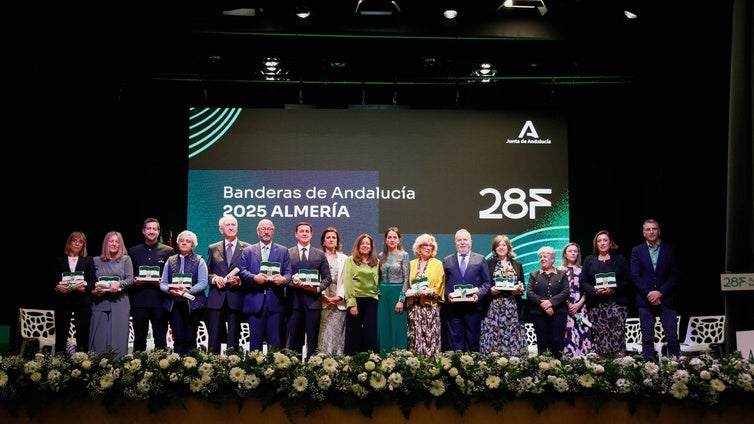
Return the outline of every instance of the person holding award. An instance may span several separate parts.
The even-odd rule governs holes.
[[[185,230],[178,234],[177,241],[179,253],[169,257],[164,269],[160,286],[162,292],[168,295],[164,302],[164,307],[168,314],[169,323],[172,330],[174,342],[173,352],[183,355],[188,353],[197,347],[197,333],[207,301],[205,292],[208,286],[208,272],[206,263],[202,257],[193,251],[198,243],[196,234],[191,231]]]
[[[94,258],[95,273],[98,280],[92,292],[93,297],[89,344],[89,352],[95,354],[113,352],[116,358],[128,354],[128,346],[130,331],[130,302],[126,289],[133,284],[133,265],[131,259],[128,255],[121,232],[115,231],[109,231],[104,237],[100,256]]]
[[[322,306],[321,294],[332,282],[329,264],[324,251],[311,245],[313,226],[307,222],[299,222],[296,226],[295,231],[296,245],[289,248],[289,253],[292,277],[286,289],[287,332],[285,346],[289,349],[302,353],[302,360],[314,354],[318,346],[318,340]]]
[[[249,344],[249,350],[263,350],[265,342],[270,348],[281,349],[285,347],[283,338],[285,329],[285,286],[292,276],[290,256],[288,248],[280,244],[273,242],[275,228],[273,222],[268,219],[263,219],[258,222],[257,231],[259,242],[250,245],[243,250],[239,267],[240,271],[238,275],[247,291],[244,298],[243,312],[247,314],[250,333]]]
[[[133,325],[133,351],[142,351],[147,349],[147,337],[151,323],[154,347],[160,349],[166,349],[168,326],[167,315],[163,308],[164,295],[161,291],[159,285],[164,265],[168,258],[175,253],[172,247],[159,242],[159,238],[161,230],[159,221],[154,218],[146,218],[143,224],[142,233],[144,237],[144,242],[131,247],[128,251],[134,266],[134,285],[130,287],[128,291]]]
[[[489,292],[492,279],[484,255],[471,251],[472,243],[471,235],[467,229],[460,229],[455,234],[456,253],[446,256],[443,260],[443,265],[446,285],[443,309],[444,331],[446,335],[447,345],[447,350],[459,350],[469,352],[479,352],[481,329],[485,298]]]
[[[513,251],[510,239],[504,235],[497,235],[492,239],[491,247],[493,255],[486,262],[493,280],[487,300],[486,313],[481,323],[480,353],[487,355],[493,352],[525,358],[528,356],[528,346],[524,321],[524,283],[523,266],[519,261],[512,259],[517,256]]]
[[[241,271],[239,267],[243,250],[250,244],[238,239],[238,221],[233,215],[224,215],[219,219],[218,226],[223,239],[208,246],[207,260],[209,285],[209,290],[207,306],[208,324],[208,350],[218,355],[221,351],[222,340],[225,339],[227,348],[238,349],[241,336],[241,324],[243,317],[242,309],[245,293],[240,278],[236,274]]]
[[[623,355],[626,349],[625,330],[625,324],[631,299],[631,276],[629,264],[625,256],[618,252],[618,246],[609,232],[601,229],[595,236],[593,240],[593,253],[584,260],[580,280],[587,298],[594,350],[603,358],[614,355]]]
[[[56,331],[55,352],[66,352],[70,325],[73,317],[75,321],[76,339],[75,351],[86,351],[89,345],[90,324],[92,313],[92,302],[91,291],[95,288],[96,278],[96,271],[92,257],[87,256],[87,239],[83,232],[74,231],[68,236],[65,246],[63,255],[56,258],[56,265],[57,273],[56,278],[58,282],[55,287],[55,325]]]
[[[405,308],[407,312],[407,348],[415,353],[431,357],[437,356],[441,351],[441,326],[440,309],[444,300],[445,286],[445,274],[441,261],[435,257],[437,250],[437,243],[434,236],[425,233],[418,236],[415,241],[412,248],[416,258],[410,261],[408,282],[404,284],[403,290],[394,308],[396,314],[401,314]]]

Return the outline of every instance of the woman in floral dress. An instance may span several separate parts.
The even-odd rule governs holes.
[[[487,262],[493,280],[507,280],[513,283],[514,289],[500,287],[496,287],[497,283],[493,284],[487,297],[489,303],[486,308],[486,315],[481,323],[480,354],[487,355],[496,352],[507,355],[524,358],[528,357],[528,347],[523,316],[524,301],[522,297],[524,290],[524,281],[523,268],[520,262],[513,259],[516,255],[513,251],[510,239],[502,234],[493,238],[491,247],[493,255]]]
[[[586,303],[586,296],[580,284],[581,262],[581,254],[580,247],[577,243],[571,242],[566,245],[562,254],[562,264],[559,268],[567,272],[569,287],[568,314],[567,318],[564,353],[565,357],[577,357],[593,351],[593,348],[590,329],[591,323],[588,318]]]

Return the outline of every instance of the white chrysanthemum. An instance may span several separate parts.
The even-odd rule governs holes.
[[[298,376],[293,380],[292,385],[295,390],[299,392],[302,392],[306,390],[308,386],[308,380],[303,376]]]
[[[338,361],[333,358],[327,358],[323,361],[322,366],[322,368],[329,374],[333,374],[337,372],[339,366]]]
[[[124,366],[127,370],[132,371],[137,371],[142,368],[141,367],[141,360],[139,359],[132,359],[124,364]]]
[[[24,373],[29,374],[36,372],[37,370],[41,368],[41,365],[37,362],[33,360],[29,361],[24,364]]]
[[[462,354],[460,358],[461,365],[467,366],[475,364],[474,363],[474,358],[470,355],[466,354]]]
[[[710,387],[712,391],[720,393],[726,390],[726,385],[719,379],[714,379],[710,381]]]
[[[109,388],[114,384],[114,380],[112,374],[108,373],[107,373],[100,378],[99,383],[100,388],[104,389],[108,389]]]
[[[372,372],[370,378],[370,386],[376,390],[381,390],[385,388],[387,384],[387,381],[384,375],[378,372]]]
[[[704,362],[699,358],[698,357],[694,357],[689,361],[689,365],[694,368],[699,368],[703,366],[704,366]]]
[[[88,357],[87,353],[83,352],[74,352],[71,356],[71,360],[72,362],[77,364],[81,364],[83,361],[88,359]]]
[[[497,375],[491,375],[486,378],[485,383],[488,388],[492,389],[496,389],[499,387],[501,380]]]
[[[502,356],[496,359],[496,364],[499,366],[504,367],[508,365],[509,361],[507,357]]]
[[[688,396],[689,392],[687,385],[683,382],[677,381],[671,385],[671,394],[677,399],[683,399]]]
[[[364,369],[368,371],[372,371],[375,369],[376,365],[373,361],[369,360],[364,363]]]
[[[560,393],[567,392],[569,388],[569,386],[567,380],[561,377],[557,377],[552,381],[550,383],[557,392],[562,392]]]
[[[104,357],[100,359],[99,366],[102,368],[104,368],[108,366],[108,359]]]
[[[81,368],[85,370],[89,370],[91,368],[92,364],[92,362],[88,359],[84,359],[81,364]]]
[[[590,374],[583,374],[579,376],[577,380],[579,384],[583,387],[587,388],[591,388],[593,385],[595,381],[594,377]]]
[[[71,377],[76,378],[78,378],[77,379],[81,377],[82,373],[80,369],[74,369],[72,370],[71,371]]]
[[[365,382],[367,379],[368,378],[367,373],[363,372],[357,375],[357,380],[361,382]]]
[[[449,377],[456,377],[459,373],[458,369],[455,367],[453,367],[448,370]]]
[[[511,357],[509,360],[509,364],[513,366],[519,366],[521,363],[521,358],[517,357]]]
[[[323,390],[328,390],[332,384],[332,381],[329,375],[325,374],[318,377],[317,381],[318,387]]]
[[[597,375],[599,375],[603,374],[605,370],[603,365],[599,364],[595,364],[592,368],[593,372]]]
[[[275,366],[279,369],[284,369],[288,368],[291,364],[291,359],[287,356],[285,354],[278,352],[273,353],[273,358]]]
[[[653,385],[653,380],[650,378],[646,378],[642,380],[642,384],[646,387],[652,387]]]
[[[702,370],[699,375],[701,379],[706,380],[710,380],[712,376],[710,372],[707,370]]]
[[[428,390],[433,396],[438,397],[442,395],[445,391],[445,387],[442,381],[435,379],[437,380],[432,380],[429,385]]]
[[[676,382],[688,383],[690,376],[687,370],[677,370],[673,373],[672,378],[672,380]]]
[[[189,388],[192,392],[196,393],[201,391],[203,387],[202,381],[197,378],[192,378],[189,384]]]
[[[214,369],[211,363],[204,363],[199,366],[199,367],[198,371],[200,375],[205,375],[212,376],[214,373]]]
[[[415,371],[417,370],[421,367],[421,363],[418,358],[414,357],[409,357],[411,358],[407,358],[405,362],[406,366]]]
[[[389,373],[395,368],[396,364],[395,360],[392,358],[385,358],[387,359],[383,360],[380,367],[384,372]]]
[[[443,369],[447,370],[452,366],[452,362],[450,359],[450,358],[444,356],[440,358],[441,366],[442,364]]]
[[[188,369],[196,367],[198,363],[196,359],[194,357],[188,356],[183,359],[183,367]]]
[[[54,383],[54,382],[62,378],[62,374],[58,369],[54,369],[49,371],[47,376],[47,380]]]
[[[522,390],[526,391],[527,390],[531,390],[534,386],[534,381],[532,377],[530,376],[525,376],[519,380],[519,384]]]
[[[175,383],[179,381],[180,377],[177,373],[173,372],[172,372],[169,377],[169,381],[173,383]]]
[[[615,384],[616,388],[619,393],[629,393],[631,390],[631,382],[624,378],[620,378],[616,380]]]
[[[388,380],[391,386],[395,387],[399,387],[403,384],[403,379],[401,374],[396,372],[394,372],[389,375]]]
[[[650,361],[651,362],[645,362],[643,366],[643,367],[645,374],[652,376],[656,376],[659,372],[660,369],[658,364]]]
[[[241,359],[238,355],[234,354],[233,354],[229,356],[228,355],[227,359],[230,366],[234,366],[241,362]]]
[[[382,359],[380,355],[378,353],[372,352],[369,356],[369,360],[370,360],[376,363],[379,363]]]
[[[256,375],[257,374],[249,374],[251,375],[246,375],[246,376],[243,383],[244,387],[248,389],[254,389],[258,387],[261,381]]]
[[[272,368],[265,368],[263,372],[263,374],[266,379],[270,379],[273,375],[274,377],[275,370]]]
[[[538,364],[540,370],[545,371],[549,370],[551,367],[548,361],[543,361]]]
[[[229,377],[232,382],[238,383],[244,381],[245,376],[246,374],[245,370],[239,367],[233,367],[229,372]]]

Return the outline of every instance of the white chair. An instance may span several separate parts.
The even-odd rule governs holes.
[[[537,339],[533,324],[529,322],[525,323],[526,334],[528,346],[529,356],[532,357],[537,355],[538,353]]]
[[[239,342],[239,348],[243,349],[244,351],[248,351],[250,346],[250,328],[247,321],[241,323],[241,328]]]
[[[45,347],[49,347],[51,351],[51,355],[55,353],[55,314],[54,310],[19,308],[19,321],[20,333],[22,342],[20,351],[20,355],[23,356],[27,343],[33,340],[38,341],[40,351]]]
[[[655,350],[658,356],[662,357],[664,348],[667,344],[667,342],[660,318],[661,317],[656,317],[654,329],[654,338]],[[681,318],[678,314],[676,324],[676,333],[680,340],[680,324]]]
[[[203,347],[205,351],[208,350],[208,331],[206,325],[204,321],[200,321],[197,331],[197,337],[196,341],[197,343],[197,347]]]
[[[690,316],[685,337],[680,346],[682,353],[708,353],[715,349],[722,354],[722,345],[725,339],[725,315],[712,315],[708,316]]]
[[[639,318],[635,317],[626,318],[625,324],[626,334],[626,351],[630,353],[641,353],[642,347],[642,337],[640,323]]]

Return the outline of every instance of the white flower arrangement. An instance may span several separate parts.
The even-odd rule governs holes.
[[[326,402],[344,408],[358,408],[368,416],[376,406],[389,403],[398,405],[408,420],[411,409],[418,404],[452,405],[462,414],[472,403],[487,402],[500,411],[508,400],[521,398],[533,400],[539,409],[551,402],[577,397],[591,400],[598,406],[611,399],[625,400],[634,406],[639,402],[667,403],[678,402],[705,409],[720,409],[732,404],[754,408],[754,359],[747,360],[737,353],[718,358],[706,354],[663,359],[659,362],[644,362],[640,355],[603,359],[594,354],[568,359],[556,359],[546,354],[525,359],[494,354],[487,356],[469,352],[449,351],[429,358],[402,349],[382,355],[366,352],[350,356],[335,356],[317,353],[304,362],[292,351],[248,352],[230,350],[219,356],[198,349],[184,356],[163,350],[150,350],[115,358],[111,354],[93,355],[77,352],[72,355],[37,353],[32,359],[15,356],[0,357],[0,406],[13,411],[25,409],[29,415],[53,401],[68,402],[86,397],[100,400],[112,410],[130,399],[146,400],[151,410],[170,405],[190,396],[217,402],[233,399],[257,398],[265,404],[280,403],[291,418],[297,411],[312,412]]]

